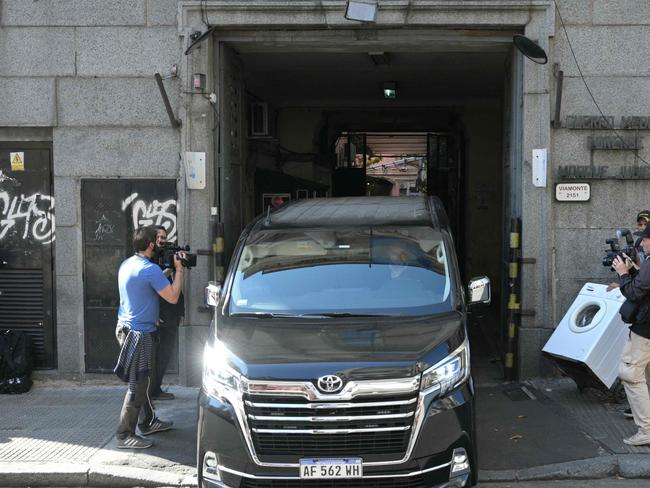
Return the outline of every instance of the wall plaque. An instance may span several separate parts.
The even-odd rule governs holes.
[[[555,189],[556,201],[579,202],[585,202],[590,200],[590,183],[557,183]]]
[[[606,165],[559,165],[556,171],[557,178],[561,180],[646,180],[650,179],[650,165],[640,165],[627,165],[616,168],[611,168]]]
[[[641,139],[637,136],[588,136],[588,142],[590,149],[595,150],[639,150],[643,148]]]
[[[567,129],[590,130],[609,130],[613,129],[630,130],[650,130],[650,116],[628,115],[620,116],[617,121],[616,116],[606,115],[570,115],[565,117],[562,127]]]

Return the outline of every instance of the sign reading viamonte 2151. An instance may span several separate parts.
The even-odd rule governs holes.
[[[590,200],[590,183],[558,183],[556,186],[555,191],[556,201],[583,202]]]

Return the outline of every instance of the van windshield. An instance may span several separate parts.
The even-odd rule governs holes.
[[[449,265],[447,252],[440,232],[428,227],[401,227],[318,229],[289,229],[261,231],[249,237],[239,259],[231,292],[229,314],[263,314],[321,316],[352,315],[427,315],[451,310]]]

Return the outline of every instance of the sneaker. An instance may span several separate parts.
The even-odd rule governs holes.
[[[631,409],[632,408],[626,408],[623,413],[624,417],[631,419],[633,419],[633,415]]]
[[[637,433],[629,437],[624,439],[623,442],[628,445],[636,446],[640,446],[650,444],[650,435],[645,433],[642,431],[638,431]]]
[[[173,422],[169,421],[163,421],[155,417],[152,421],[147,424],[143,424],[139,425],[141,434],[146,436],[157,432],[161,432],[166,431],[171,429]]]
[[[175,395],[169,392],[162,391],[152,396],[152,399],[157,400],[171,400],[175,399]]]
[[[117,441],[117,449],[143,449],[151,447],[154,443],[152,441],[144,438],[137,435],[131,435],[122,439],[118,438]]]

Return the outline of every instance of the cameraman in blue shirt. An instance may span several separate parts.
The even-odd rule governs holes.
[[[150,260],[156,252],[156,229],[152,227],[145,227],[135,230],[133,242],[135,253],[121,264],[118,275],[120,301],[116,333],[121,349],[115,371],[120,378],[129,384],[122,408],[116,436],[118,449],[141,449],[150,447],[153,442],[135,434],[140,410],[143,409],[143,422],[139,423],[140,433],[145,436],[157,432],[169,430],[173,424],[156,418],[153,406],[148,394],[155,353],[152,334],[156,332],[156,326],[159,316],[159,296],[170,303],[176,303],[180,296],[185,268],[181,264],[182,253],[174,258],[175,275],[171,284],[158,266]]]

